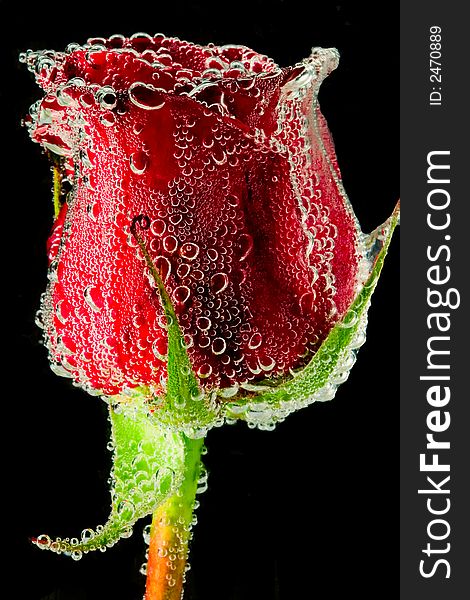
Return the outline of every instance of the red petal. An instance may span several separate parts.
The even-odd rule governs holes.
[[[50,242],[53,272],[44,305],[45,329],[52,358],[82,384],[112,395],[132,386],[149,385],[158,393],[161,378],[165,376],[166,333],[163,312],[149,269],[129,228],[136,216],[145,215],[151,227],[141,233],[146,247],[172,298],[195,372],[209,386],[225,386],[288,371],[302,363],[304,353],[316,349],[340,314],[349,306],[356,288],[359,256],[356,221],[339,183],[332,144],[318,111],[312,116],[313,89],[296,85],[299,69],[283,73],[251,51],[238,47],[210,49],[144,37],[128,41],[115,39],[105,43],[127,46],[126,51],[74,51],[56,65],[49,99],[42,102],[33,136],[45,146],[55,140],[72,154],[75,168],[74,191],[68,207],[63,209]],[[172,77],[183,69],[213,68],[218,59],[229,61],[228,77],[191,95],[170,93]],[[160,52],[163,47],[173,62],[167,70],[151,67],[132,52]],[[243,62],[266,72],[248,83],[240,76]],[[155,85],[155,73],[169,84]],[[71,81],[62,86],[68,76],[86,81]],[[212,92],[215,106],[209,109]]]

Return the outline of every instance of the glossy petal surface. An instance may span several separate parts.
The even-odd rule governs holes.
[[[32,138],[63,159],[63,173],[73,186],[58,217],[49,242],[50,282],[42,308],[47,343],[56,372],[73,378],[88,390],[114,396],[137,386],[159,396],[166,385],[167,322],[151,271],[155,266],[172,301],[193,368],[201,384],[207,388],[224,388],[279,375],[304,364],[348,308],[361,285],[360,264],[364,257],[359,228],[340,182],[332,141],[316,100],[321,80],[337,65],[337,53],[316,48],[308,59],[291,68],[281,69],[270,60],[242,46],[202,47],[172,38],[139,36],[129,39],[92,40],[86,47],[71,47],[67,53],[31,53],[25,58],[47,95],[34,109],[30,125]],[[137,216],[149,223],[141,237],[153,265],[148,265],[130,227]]]

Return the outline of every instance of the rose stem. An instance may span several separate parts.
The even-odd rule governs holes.
[[[178,491],[157,508],[154,513],[151,527],[147,566],[147,574],[145,600],[178,600],[182,598],[184,578],[188,553],[188,545],[193,511],[201,464],[200,458],[203,445],[203,439],[192,440],[184,436],[185,444],[185,469],[183,481]]]

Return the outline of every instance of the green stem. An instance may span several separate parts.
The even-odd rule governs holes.
[[[178,491],[157,508],[154,514],[151,529],[147,568],[147,576],[145,600],[180,600],[182,596],[188,553],[188,547],[195,500],[201,468],[201,454],[203,447],[203,439],[192,440],[184,436],[185,448],[184,479]]]

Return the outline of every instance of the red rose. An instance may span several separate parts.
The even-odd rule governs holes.
[[[66,53],[28,51],[23,57],[46,93],[27,121],[33,139],[43,145],[54,161],[55,224],[49,240],[50,282],[42,304],[42,320],[53,369],[93,393],[111,397],[109,405],[113,454],[111,513],[106,525],[84,530],[80,538],[37,537],[37,546],[80,559],[83,553],[112,546],[120,538],[129,536],[137,519],[154,512],[147,563],[147,600],[181,598],[195,495],[205,489],[207,475],[201,466],[202,438],[210,427],[238,419],[268,430],[293,411],[317,400],[329,400],[347,377],[365,333],[368,306],[397,220],[397,212],[370,236],[363,236],[342,186],[331,137],[319,109],[317,95],[321,81],[338,63],[335,49],[313,49],[311,56],[294,67],[281,69],[270,60],[243,46],[198,46],[172,38],[139,34],[128,39],[118,36],[70,46]]]
[[[62,175],[72,186],[59,212],[49,241],[50,281],[42,306],[45,337],[54,369],[97,394],[116,395],[138,386],[157,396],[166,378],[167,331],[164,312],[152,277],[131,228],[136,217],[144,218],[148,228],[139,230],[142,240],[168,291],[197,377],[205,388],[225,388],[271,376],[278,376],[306,363],[350,305],[368,274],[361,232],[342,186],[331,137],[317,104],[319,84],[338,63],[335,49],[314,49],[310,57],[294,67],[281,69],[270,59],[242,46],[204,47],[161,36],[152,38],[142,35],[92,40],[86,47],[71,46],[66,53],[46,52],[28,53],[26,60],[46,94],[31,113],[31,137],[60,158]]]

